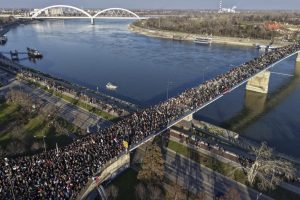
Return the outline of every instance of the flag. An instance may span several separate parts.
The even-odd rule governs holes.
[[[124,140],[123,142],[123,146],[127,149],[128,149],[128,145],[129,146],[127,141]]]

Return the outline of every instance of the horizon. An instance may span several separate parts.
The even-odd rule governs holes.
[[[101,8],[120,7],[130,9],[138,9],[161,10],[219,10],[219,0],[190,0],[186,1],[180,0],[174,0],[171,2],[168,0],[153,0],[150,2],[146,0],[104,0],[96,2],[92,0],[45,0],[41,1],[37,0],[1,0],[1,8],[4,9],[10,8],[11,9],[20,9],[25,8],[29,9],[38,8],[42,8],[53,5],[71,5],[76,7],[88,9],[89,8]],[[272,10],[276,11],[280,10],[287,11],[300,11],[300,1],[294,0],[286,0],[283,2],[280,0],[268,0],[267,2],[259,0],[246,1],[242,0],[223,0],[223,8],[231,8],[236,5],[237,10],[262,11]]]

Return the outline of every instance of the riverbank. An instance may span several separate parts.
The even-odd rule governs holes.
[[[147,29],[136,26],[132,24],[131,23],[128,27],[130,31],[139,34],[151,37],[176,40],[183,41],[189,41],[191,42],[195,40],[195,38],[199,37],[199,35],[179,32],[161,30]],[[212,36],[212,44],[232,45],[249,47],[253,47],[257,44],[263,45],[267,45],[271,42],[268,40],[251,39],[247,38],[240,38],[226,37]],[[284,46],[290,44],[289,42],[281,42],[275,41],[273,45],[276,46]]]
[[[22,24],[28,24],[34,22],[31,20],[21,19],[17,19],[14,21],[4,25],[0,24],[0,27],[2,27],[2,29],[0,29],[0,35],[3,35],[10,31],[10,29],[18,26]]]

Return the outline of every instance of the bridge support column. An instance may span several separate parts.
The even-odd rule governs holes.
[[[193,120],[193,114],[191,114],[189,115],[182,119],[185,121],[190,122]]]
[[[270,71],[265,71],[255,76],[248,81],[246,86],[246,90],[248,90],[260,93],[268,93],[269,82],[270,76]]]
[[[95,18],[91,18],[91,25],[94,25],[95,24],[94,19]]]
[[[296,60],[296,62],[300,62],[300,52],[298,52]]]

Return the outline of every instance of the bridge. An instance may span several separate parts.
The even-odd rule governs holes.
[[[245,101],[243,109],[235,116],[225,122],[226,125],[234,124],[235,125],[230,127],[230,130],[235,131],[240,130],[246,128],[250,124],[267,114],[282,102],[292,93],[296,90],[300,83],[300,62],[296,62],[295,68],[294,75],[290,77],[288,81],[286,82],[272,93],[268,94],[263,93],[259,93],[247,90],[245,96]]]
[[[299,46],[299,50],[293,52],[277,60],[269,65],[264,67],[264,69],[247,78],[236,85],[229,90],[219,95],[200,106],[194,109],[189,112],[184,113],[182,116],[175,120],[170,121],[168,120],[167,126],[156,132],[150,135],[138,143],[139,144],[131,145],[128,150],[131,152],[137,148],[153,139],[155,137],[159,135],[178,123],[183,120],[187,121],[191,121],[193,119],[192,115],[207,106],[213,103],[228,93],[232,91],[245,84],[247,84],[246,91],[256,92],[258,94],[264,95],[266,90],[262,89],[263,90],[257,90],[257,88],[264,87],[262,88],[268,87],[269,82],[269,75],[267,81],[265,79],[261,79],[262,76],[265,76],[265,72],[269,74],[269,69],[275,66],[279,63],[297,54],[299,55],[296,60],[295,71],[295,76],[299,76],[300,52],[300,44]],[[93,182],[86,193],[82,196],[81,200],[86,200],[88,195],[93,189],[98,188],[101,183],[106,180],[115,176],[110,174],[112,173],[104,171],[104,172],[100,173],[99,177],[99,182]],[[126,159],[121,159],[123,155],[119,159],[115,159],[111,165],[116,169],[112,172],[121,169],[128,167],[131,158],[127,157]],[[284,94],[294,88],[295,84],[292,84],[293,88],[285,90]],[[254,83],[254,86],[250,85]],[[253,88],[249,87],[252,86]],[[260,110],[257,111],[260,112]]]
[[[30,157],[25,158],[21,157],[10,160],[0,160],[0,168],[4,173],[0,174],[2,182],[0,194],[10,194],[10,187],[13,183],[15,189],[26,187],[27,188],[18,194],[25,198],[30,198],[31,194],[40,190],[45,191],[40,198],[52,197],[51,189],[48,188],[51,183],[59,179],[61,183],[58,187],[62,190],[67,187],[69,182],[73,184],[73,188],[83,188],[82,183],[87,184],[87,179],[106,163],[129,151],[132,151],[168,129],[180,121],[185,120],[190,121],[194,113],[211,104],[242,85],[248,83],[246,89],[258,92],[266,93],[270,74],[268,70],[284,60],[294,55],[298,54],[297,61],[300,61],[300,41],[291,45],[285,46],[264,54],[250,61],[244,63],[219,76],[196,87],[187,90],[176,96],[149,108],[134,113],[105,129],[76,141],[60,150],[61,153],[57,156],[55,150],[53,150]],[[51,173],[47,173],[49,169],[56,170],[59,165],[59,170],[63,177],[53,177]],[[32,180],[39,180],[40,178],[46,182],[41,185]],[[64,192],[71,195],[76,191],[71,189]],[[69,177],[68,183],[65,184],[64,177]],[[102,177],[107,177],[104,173]],[[9,65],[14,66],[13,62]],[[18,177],[22,178],[21,182]],[[76,170],[76,174],[72,173]],[[33,168],[30,166],[37,166]]]
[[[178,123],[183,120],[187,121],[191,121],[193,118],[193,114],[199,111],[209,105],[218,100],[228,93],[229,93],[241,86],[247,83],[246,90],[255,92],[260,93],[266,93],[269,91],[265,88],[268,88],[269,83],[270,73],[269,69],[274,67],[277,64],[295,55],[298,55],[296,61],[298,63],[300,63],[300,48],[299,50],[292,53],[282,58],[271,64],[264,69],[252,76],[244,80],[229,90],[217,96],[209,101],[205,103],[201,106],[196,108],[191,111],[184,114],[179,118],[177,120],[171,121],[168,124],[165,128],[158,132],[148,137],[141,142],[141,143],[131,146],[129,150],[132,151],[144,144],[155,137],[155,136],[159,135]],[[265,79],[266,74],[269,75]]]
[[[95,23],[95,19],[146,19],[145,17],[141,17],[139,16],[135,13],[127,9],[121,8],[110,8],[98,11],[93,15],[89,13],[83,9],[73,6],[67,5],[53,5],[38,10],[31,14],[33,15],[29,17],[16,16],[17,18],[32,19],[88,19],[91,21],[91,25]],[[72,14],[70,15],[66,15],[66,12],[63,11],[63,9],[68,9],[69,11],[72,10]],[[73,12],[75,11],[76,13]]]

